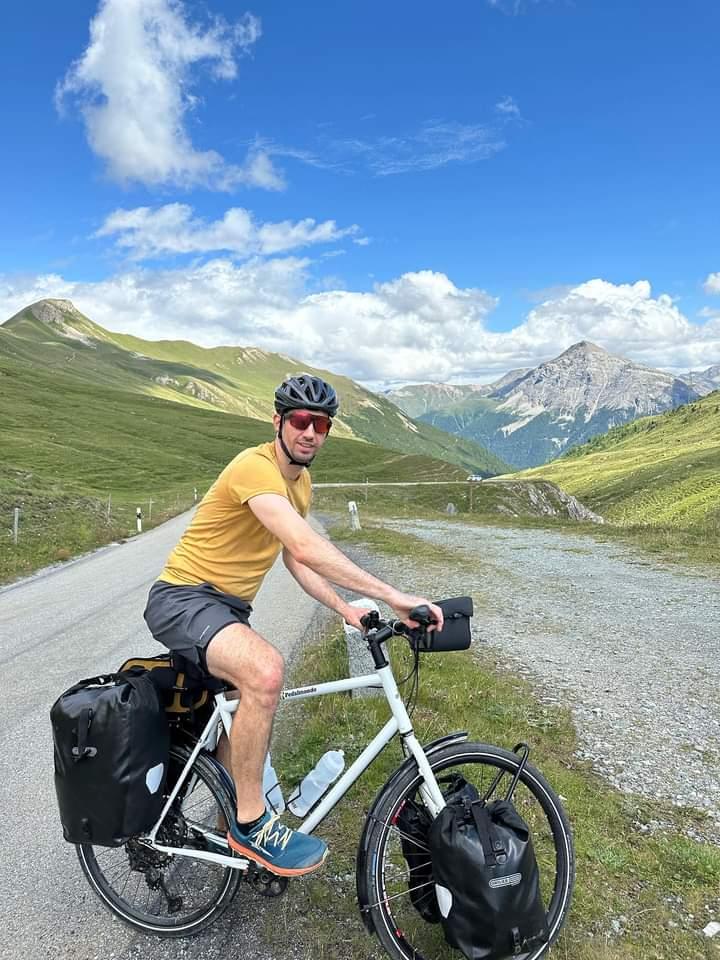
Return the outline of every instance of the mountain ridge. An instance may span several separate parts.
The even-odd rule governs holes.
[[[565,451],[616,426],[640,417],[663,412],[699,398],[700,392],[680,378],[615,355],[594,343],[584,340],[572,345],[556,357],[526,371],[488,385],[489,390],[467,392],[458,385],[456,397],[451,402],[432,407],[431,399],[440,395],[419,385],[388,392],[388,396],[411,414],[450,432],[476,440],[500,457],[521,468],[535,466],[554,459]]]
[[[185,340],[152,341],[106,330],[82,314],[70,300],[45,299],[26,306],[0,325],[0,354],[19,362],[52,370],[62,366],[63,372],[86,382],[144,394],[205,409],[268,421],[273,413],[273,390],[287,375],[307,370],[332,380],[341,396],[342,409],[333,426],[336,435],[409,454],[425,454],[464,467],[468,472],[490,475],[506,472],[508,465],[470,440],[447,434],[429,424],[417,423],[394,404],[344,377],[256,347],[201,347]]]

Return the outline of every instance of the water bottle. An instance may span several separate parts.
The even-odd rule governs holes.
[[[266,805],[266,809],[273,813],[282,813],[285,808],[285,804],[280,784],[272,764],[270,752],[266,755],[263,773],[262,790]]]
[[[304,817],[341,773],[345,765],[343,750],[332,750],[325,753],[296,789],[288,803],[288,807],[292,813],[299,817]]]

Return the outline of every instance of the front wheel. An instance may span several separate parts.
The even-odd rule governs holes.
[[[77,846],[79,860],[90,885],[107,908],[128,924],[144,932],[167,937],[189,936],[197,933],[218,918],[230,904],[241,878],[238,870],[213,862],[164,853],[151,848],[138,839],[132,839],[120,847],[110,848],[86,844]],[[200,754],[195,761],[189,776],[160,828],[159,837],[166,846],[188,846],[227,854],[227,850],[213,841],[213,837],[224,837],[225,825],[235,813],[233,799],[211,760]],[[176,782],[191,752],[185,746],[171,746],[167,790]]]
[[[371,812],[358,859],[358,895],[366,923],[377,935],[383,947],[394,960],[457,960],[458,953],[447,944],[440,923],[426,922],[418,908],[418,857],[414,859],[413,878],[403,851],[403,833],[396,825],[405,805],[411,802],[422,805],[419,789],[422,779],[416,766],[410,767],[387,784]],[[568,912],[574,883],[574,857],[571,829],[559,799],[538,771],[526,764],[516,787],[512,802],[530,829],[540,873],[541,894],[547,915],[548,942],[522,955],[520,960],[535,960],[544,954],[557,937]],[[428,759],[436,777],[458,774],[475,786],[482,797],[497,779],[491,800],[504,796],[520,764],[520,757],[504,749],[479,743],[464,742],[444,747],[430,754]],[[435,895],[432,881],[425,880],[429,896]]]

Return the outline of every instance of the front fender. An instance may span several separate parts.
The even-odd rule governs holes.
[[[377,819],[376,812],[382,804],[387,794],[393,790],[398,779],[411,769],[417,769],[417,763],[414,757],[410,756],[396,769],[380,790],[367,814],[358,849],[356,867],[356,878],[358,901],[360,907],[362,920],[368,932],[373,933],[374,929],[369,918],[369,900],[367,886],[365,881],[369,839],[370,832]],[[428,757],[449,744],[466,741],[468,737],[468,731],[459,731],[441,737],[424,746],[423,750]]]

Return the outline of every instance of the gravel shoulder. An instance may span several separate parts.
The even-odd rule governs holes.
[[[406,589],[431,591],[434,597],[472,593],[476,602],[475,630],[478,639],[488,644],[511,671],[530,677],[546,701],[570,706],[579,735],[579,753],[618,789],[704,810],[718,823],[714,836],[720,836],[720,580],[703,571],[660,564],[622,545],[601,543],[560,532],[481,526],[445,521],[386,521],[385,525],[458,552],[459,566],[428,582],[421,568],[393,558],[372,558],[375,573]]]

